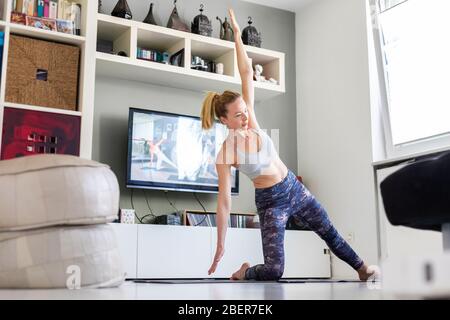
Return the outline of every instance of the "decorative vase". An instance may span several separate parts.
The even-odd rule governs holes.
[[[189,28],[181,19],[178,14],[178,11],[176,5],[177,0],[174,0],[174,7],[172,12],[169,18],[167,25],[168,28],[176,29],[177,30],[186,32],[190,32]]]
[[[221,76],[224,72],[224,64],[222,63],[218,63],[216,66],[216,72],[217,74],[221,74]]]
[[[98,13],[103,13],[102,10],[102,0],[99,0],[98,3]]]
[[[146,17],[143,21],[145,23],[156,25],[157,25],[157,24],[154,18],[153,13],[153,2],[152,4],[151,2],[149,11]]]
[[[113,16],[131,20],[132,18],[132,14],[130,9],[126,0],[119,0],[115,7],[114,8],[111,14]]]
[[[226,17],[225,17],[223,22],[217,15],[216,19],[219,20],[221,26],[220,31],[220,39],[230,41],[234,41],[234,32],[232,28],[230,23],[228,22]]]

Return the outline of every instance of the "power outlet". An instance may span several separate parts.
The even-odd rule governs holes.
[[[353,243],[355,239],[355,234],[353,232],[349,232],[346,237],[346,241],[349,243]]]

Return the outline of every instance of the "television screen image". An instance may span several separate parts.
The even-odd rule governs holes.
[[[218,193],[218,178],[215,165],[217,155],[227,135],[227,130],[225,126],[217,124],[211,129],[207,131],[202,130],[200,118],[196,117],[140,109],[130,108],[129,117],[127,187],[168,190]],[[231,177],[232,194],[237,194],[239,190],[239,183],[238,170],[232,168]]]

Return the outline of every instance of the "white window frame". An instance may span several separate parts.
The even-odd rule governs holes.
[[[378,18],[378,0],[369,0],[372,17],[372,27],[373,31],[378,75],[381,99],[381,113],[383,124],[385,140],[386,160],[394,159],[407,156],[413,156],[421,154],[432,153],[450,149],[450,133],[446,133],[409,142],[397,145],[394,145],[393,140],[389,110],[388,88],[387,81],[387,73],[384,66],[383,57],[382,41],[383,41],[380,24]]]

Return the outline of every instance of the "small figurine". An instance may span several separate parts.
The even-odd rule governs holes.
[[[234,33],[232,28],[230,24],[227,20],[227,18],[226,16],[224,22],[218,17],[215,18],[220,21],[221,25],[220,34],[220,39],[230,41],[234,41]]]
[[[254,80],[258,81],[259,82],[265,82],[266,78],[262,75],[263,69],[262,65],[257,64],[254,68],[255,70],[254,76]]]

